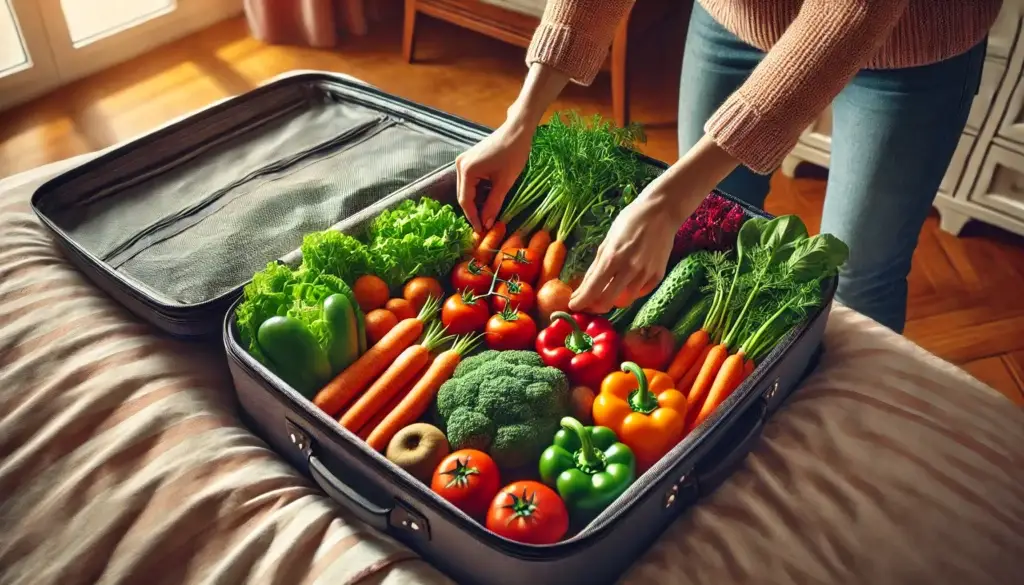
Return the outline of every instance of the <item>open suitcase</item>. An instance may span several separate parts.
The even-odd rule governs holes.
[[[272,258],[297,265],[302,234],[329,228],[357,234],[374,216],[406,199],[426,195],[454,204],[454,158],[486,135],[489,129],[390,95],[345,76],[319,72],[296,72],[179,120],[52,179],[37,190],[32,199],[34,211],[52,231],[70,259],[101,288],[144,320],[169,333],[224,349],[244,416],[254,431],[297,468],[310,475],[327,494],[371,526],[402,541],[459,582],[498,584],[612,583],[673,520],[726,479],[755,443],[766,422],[814,364],[836,284],[830,282],[823,306],[775,348],[720,408],[585,528],[556,545],[532,546],[509,541],[492,533],[379,454],[284,383],[239,345],[233,314],[245,283]],[[769,217],[762,211],[744,207],[751,216]]]

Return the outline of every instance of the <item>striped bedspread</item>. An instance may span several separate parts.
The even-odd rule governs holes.
[[[31,190],[44,179],[75,161],[0,182],[0,584],[167,584],[446,583],[446,578],[403,546],[359,523],[278,458],[240,423],[221,350],[161,337],[93,287],[61,257],[27,205]],[[705,503],[679,519],[621,580],[626,583],[897,583],[1018,584],[1024,572],[1024,412],[969,376],[850,311],[838,307],[828,325],[826,357],[818,370],[765,428],[763,440],[741,468]]]

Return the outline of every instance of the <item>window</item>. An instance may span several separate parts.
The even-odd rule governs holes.
[[[133,57],[211,25],[218,21],[242,13],[242,0],[0,0],[0,109],[5,109],[75,80]]]

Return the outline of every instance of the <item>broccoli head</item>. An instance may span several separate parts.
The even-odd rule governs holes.
[[[444,427],[452,450],[472,448],[488,452],[499,466],[513,468],[536,463],[543,449],[550,444],[559,427],[560,418],[569,414],[569,387],[565,374],[557,368],[546,366],[535,351],[500,351],[488,350],[464,360],[457,366],[451,378],[442,385],[437,394],[436,407],[438,418]]]

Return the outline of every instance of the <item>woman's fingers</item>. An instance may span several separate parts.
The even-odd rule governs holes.
[[[461,157],[456,159],[456,178],[457,200],[464,214],[475,232],[484,234],[484,229],[481,221],[476,202],[476,193],[479,180]]]
[[[494,181],[484,203],[481,208],[480,218],[484,229],[490,229],[493,225],[498,216],[505,198],[514,181],[509,181],[505,173],[495,177]]]

